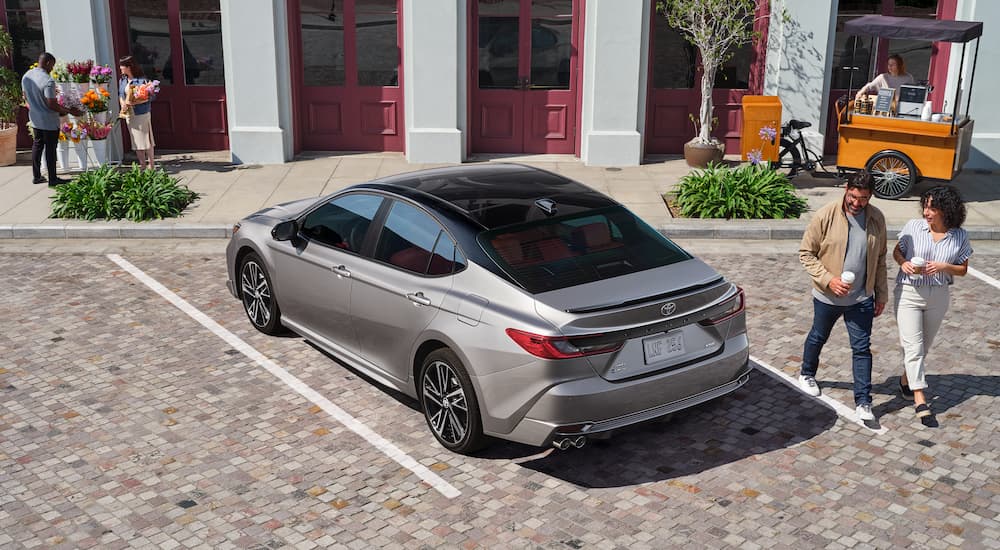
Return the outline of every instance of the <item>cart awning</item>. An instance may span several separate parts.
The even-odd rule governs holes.
[[[938,42],[966,43],[982,35],[983,23],[974,21],[940,20],[874,15],[867,15],[849,21],[844,24],[844,32],[850,35],[869,36],[891,39],[905,39]]]

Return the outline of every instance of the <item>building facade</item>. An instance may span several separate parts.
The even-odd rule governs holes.
[[[14,67],[22,71],[43,48],[65,60],[90,58],[113,67],[122,55],[135,55],[149,75],[161,81],[161,92],[152,109],[158,147],[180,149],[229,149],[236,163],[281,163],[303,150],[400,151],[412,162],[460,162],[476,154],[574,154],[590,165],[636,165],[648,156],[678,153],[695,132],[689,118],[699,104],[697,52],[656,13],[655,0],[0,0],[3,21],[15,38]],[[740,152],[741,97],[748,94],[778,95],[785,117],[813,122],[807,138],[814,150],[836,151],[836,124],[830,108],[836,98],[868,81],[872,69],[883,70],[889,53],[902,53],[914,78],[932,83],[935,109],[946,109],[961,81],[961,108],[977,121],[968,168],[1000,169],[1000,110],[989,108],[990,92],[1000,76],[988,61],[1000,54],[1000,34],[991,29],[1000,19],[1000,3],[971,0],[759,0],[754,27],[760,39],[738,51],[719,71],[714,96],[718,121],[713,134],[726,142],[728,153]],[[903,41],[855,39],[842,34],[843,22],[866,13],[983,21],[985,30],[978,49],[979,66],[973,81],[971,72],[975,43],[962,55],[960,47]]]

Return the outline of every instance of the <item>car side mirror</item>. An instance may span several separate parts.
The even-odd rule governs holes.
[[[288,220],[279,223],[272,228],[271,234],[274,239],[278,241],[285,241],[293,239],[298,233],[298,228],[295,220]]]

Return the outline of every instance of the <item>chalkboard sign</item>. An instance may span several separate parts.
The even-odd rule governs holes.
[[[876,113],[884,113],[886,116],[890,114],[892,106],[892,102],[895,92],[895,88],[881,88],[878,92],[878,94],[873,111]]]
[[[925,86],[901,85],[899,89],[900,93],[899,101],[902,102],[913,103],[917,103],[922,106],[926,99],[927,89]]]

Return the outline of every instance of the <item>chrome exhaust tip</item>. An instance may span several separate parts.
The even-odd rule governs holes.
[[[572,444],[570,438],[563,438],[559,439],[553,440],[552,445],[556,448],[560,450],[567,450]]]
[[[579,449],[584,447],[586,443],[587,439],[585,436],[579,436],[572,440],[572,444],[574,447]]]

